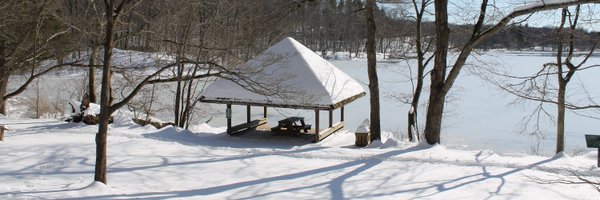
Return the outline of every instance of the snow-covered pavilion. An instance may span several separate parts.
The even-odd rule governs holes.
[[[251,129],[266,123],[268,107],[315,110],[315,123],[314,130],[316,143],[343,127],[344,113],[344,106],[365,95],[363,87],[356,81],[335,66],[289,36],[247,62],[233,69],[236,75],[217,79],[206,88],[201,95],[200,102],[227,104],[227,132],[230,134]],[[231,127],[231,105],[242,105],[247,107],[247,123]],[[251,106],[259,106],[264,108],[264,119],[251,121]],[[319,119],[320,111],[329,111],[329,128],[320,131]],[[336,108],[340,110],[340,122],[333,123],[333,112]]]

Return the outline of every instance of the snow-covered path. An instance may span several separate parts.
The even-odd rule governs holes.
[[[201,199],[407,199],[415,198],[424,199],[600,199],[600,193],[588,185],[538,184],[533,179],[553,180],[560,176],[561,169],[569,169],[594,178],[600,177],[600,170],[595,167],[595,153],[589,153],[581,156],[549,158],[525,156],[517,157],[502,157],[490,151],[462,151],[436,146],[408,144],[389,139],[368,148],[358,149],[353,147],[353,133],[342,132],[319,144],[310,144],[301,138],[248,137],[232,137],[217,133],[223,130],[203,126],[193,129],[196,133],[169,128],[159,130],[149,127],[141,127],[125,122],[113,124],[109,136],[108,177],[109,187],[92,182],[95,159],[94,135],[96,127],[52,121],[34,120],[17,120],[0,118],[0,124],[8,124],[11,130],[0,144],[0,199],[91,199],[126,199],[130,198],[153,199],[178,198]]]

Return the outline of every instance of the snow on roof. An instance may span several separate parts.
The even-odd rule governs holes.
[[[207,87],[202,94],[201,101],[205,102],[265,106],[310,109],[334,109],[365,95],[363,87],[348,75],[297,41],[289,36],[263,52],[255,58],[236,68],[237,75],[218,79]]]

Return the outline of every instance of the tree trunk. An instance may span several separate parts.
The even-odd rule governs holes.
[[[435,21],[436,29],[435,27],[436,34],[434,68],[431,72],[431,81],[429,102],[426,119],[425,136],[426,139],[429,144],[433,144],[440,143],[440,137],[443,113],[445,101],[446,91],[444,91],[444,87],[446,72],[447,60],[446,62],[449,35],[450,31],[448,26],[447,7],[447,0],[435,0]]]
[[[420,41],[416,41],[419,42],[417,45],[418,53],[418,63],[417,82],[411,103],[411,107],[408,114],[408,133],[409,141],[413,142],[419,140],[419,133],[417,128],[418,126],[418,109],[423,86],[424,82],[424,71],[425,67],[423,63],[424,55],[420,49]]]
[[[415,10],[419,12],[416,13],[416,31],[415,36],[416,40],[417,62],[417,84],[414,91],[413,96],[411,103],[411,107],[408,114],[408,137],[410,142],[418,141],[420,140],[419,136],[418,125],[418,111],[420,99],[421,94],[424,83],[424,73],[426,65],[425,62],[425,54],[422,45],[422,17],[425,10],[426,2],[422,1],[421,4],[421,8],[416,8],[417,4],[413,1],[415,6]]]
[[[6,106],[6,99],[3,97],[7,95],[8,80],[9,76],[5,73],[1,72],[5,69],[2,69],[3,66],[0,66],[0,76],[2,76],[0,79],[0,114],[5,115],[7,115]]]
[[[563,78],[564,69],[563,68],[563,60],[562,56],[563,52],[564,34],[564,27],[567,19],[568,13],[568,8],[563,8],[562,11],[561,22],[557,33],[558,41],[558,45],[556,57],[557,65],[558,92],[557,101],[557,131],[556,152],[557,154],[564,151],[564,135],[565,123],[564,125],[565,117],[565,96],[567,83],[568,73],[567,78]]]
[[[422,93],[423,81],[422,74],[418,72],[419,76],[417,81],[417,85],[414,92],[412,101],[411,102],[411,107],[408,114],[408,133],[409,141],[413,142],[419,140],[418,124],[418,106],[419,106],[421,91]]]
[[[100,115],[98,127],[99,127],[99,131],[96,135],[95,139],[96,145],[96,160],[94,180],[107,184],[106,168],[107,164],[107,144],[108,122],[108,117],[102,114],[102,110]]]
[[[427,110],[425,130],[425,137],[428,144],[439,144],[441,141],[440,137],[444,105],[445,101],[443,96],[439,93],[434,92],[432,86],[432,91],[430,94],[429,105]]]
[[[369,82],[370,98],[370,121],[371,141],[376,140],[380,140],[381,136],[380,123],[380,109],[379,94],[378,79],[376,65],[376,49],[375,45],[376,27],[374,17],[374,12],[375,0],[367,0],[366,9],[367,33],[368,31],[366,49],[367,49],[368,69]]]
[[[1,40],[0,43],[0,114],[6,115],[6,105],[5,107],[6,100],[4,97],[7,93],[9,75],[8,68],[6,65],[5,52],[5,44],[4,40]]]
[[[181,98],[182,90],[182,83],[181,79],[183,75],[183,64],[178,64],[177,71],[177,76],[176,93],[174,103],[175,101],[175,106],[173,111],[174,117],[174,122],[178,127],[180,123],[180,119],[181,111],[180,113],[181,107],[182,96]]]
[[[559,74],[560,78],[559,80],[558,99],[558,103],[557,124],[557,135],[556,152],[557,154],[563,151],[564,151],[564,147],[565,139],[564,135],[565,129],[565,97],[567,82],[566,82],[562,79],[562,75]]]
[[[95,68],[98,63],[97,60],[98,53],[101,47],[97,46],[93,46],[91,50],[89,64],[88,85],[88,89],[89,101],[93,103],[97,103],[96,88],[96,83],[95,78],[96,80]]]
[[[188,120],[189,122],[190,118],[193,108],[195,104],[192,103],[193,99],[192,100],[194,88],[193,86],[194,82],[193,80],[189,80],[187,84],[187,89],[185,103],[183,111],[183,114],[180,120],[182,121],[180,127],[183,128],[188,129],[189,125]],[[191,75],[194,76],[196,75],[198,67],[195,67]]]
[[[112,51],[114,40],[114,32],[115,22],[113,14],[114,12],[114,5],[115,1],[114,0],[106,4],[106,13],[112,13],[106,16],[107,23],[106,24],[104,50],[104,57],[101,89],[100,112],[98,130],[96,137],[96,159],[94,180],[107,184],[106,170],[107,164],[107,139],[109,119],[111,114],[110,109],[112,103],[111,92],[111,67]]]

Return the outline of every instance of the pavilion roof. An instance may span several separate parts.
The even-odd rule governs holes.
[[[269,48],[254,58],[236,68],[237,75],[218,79],[205,88],[199,101],[211,103],[276,107],[300,109],[311,109],[330,110],[341,107],[366,94],[362,85],[331,63],[321,57],[311,50],[292,38],[288,37]]]

